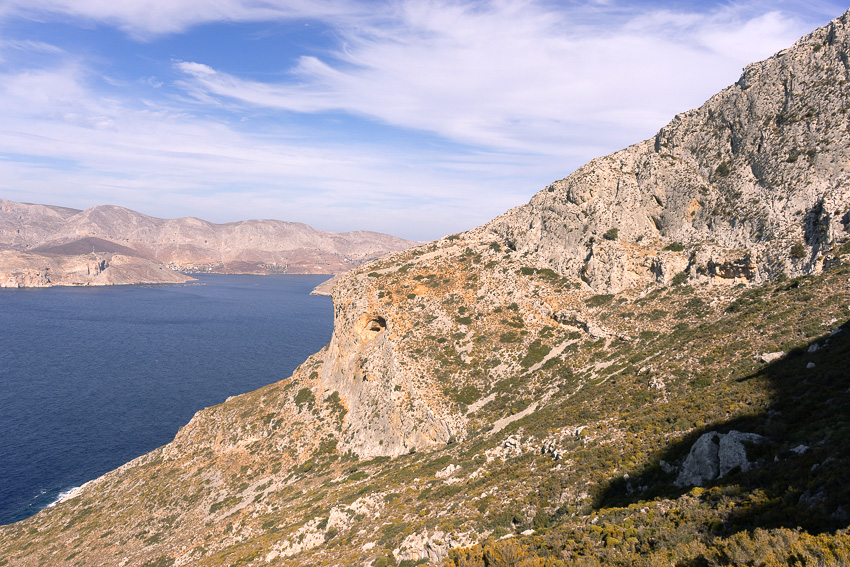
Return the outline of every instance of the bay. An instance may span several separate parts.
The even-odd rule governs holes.
[[[228,275],[199,275],[197,283],[169,286],[129,286],[0,290],[0,525],[24,519],[55,501],[58,495],[170,441],[196,411],[289,376],[302,361],[328,343],[331,335],[333,310],[330,298],[309,295],[309,291],[328,276],[296,275],[250,276]]]

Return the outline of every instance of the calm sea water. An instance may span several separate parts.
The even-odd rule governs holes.
[[[329,297],[309,296],[311,289],[327,277],[286,275],[266,276],[202,275],[194,285],[0,290],[0,524],[11,523],[31,515],[55,501],[58,495],[170,441],[197,410],[287,377],[309,355],[326,345],[332,333],[332,304]]]

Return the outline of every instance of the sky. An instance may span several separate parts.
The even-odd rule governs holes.
[[[219,223],[263,217],[302,222],[327,231],[372,230],[425,241],[472,228],[530,199],[534,193],[592,159],[650,137],[677,113],[699,106],[714,93],[735,82],[746,64],[766,58],[848,9],[835,1],[711,1],[385,0],[0,0],[0,199],[84,208],[111,203],[163,218],[194,216]]]

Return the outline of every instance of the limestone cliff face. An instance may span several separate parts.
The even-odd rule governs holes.
[[[379,299],[381,285],[362,271],[337,285],[333,293],[335,309],[334,332],[320,377],[324,388],[338,391],[347,405],[346,427],[341,438],[342,446],[364,457],[383,455],[396,456],[412,449],[446,443],[459,426],[457,419],[435,399],[420,379],[421,370],[405,350],[406,313],[397,306]]]
[[[818,273],[830,260],[835,242],[847,238],[850,222],[850,74],[850,18],[847,14],[765,61],[747,66],[740,80],[692,111],[679,115],[653,138],[593,161],[536,194],[531,201],[474,230],[428,246],[392,256],[343,276],[334,289],[335,331],[320,378],[327,387],[339,391],[349,408],[343,445],[362,456],[397,455],[412,447],[436,445],[467,435],[471,421],[452,400],[465,392],[487,391],[500,380],[527,372],[520,354],[508,355],[512,344],[531,349],[533,332],[554,321],[602,337],[618,334],[598,324],[579,299],[590,293],[614,293],[670,283],[676,276],[715,283],[760,282],[783,275]],[[476,348],[488,333],[502,338],[500,360],[487,362],[487,351]],[[516,305],[516,319],[504,316]]]
[[[653,138],[591,162],[535,195],[529,204],[515,209],[487,224],[482,230],[498,236],[520,252],[532,255],[541,267],[549,267],[563,275],[580,277],[595,291],[613,292],[653,280],[666,282],[684,268],[692,278],[763,281],[783,273],[791,276],[819,271],[837,237],[847,233],[850,205],[849,67],[850,41],[846,14],[769,59],[747,66],[738,82],[711,98],[700,108],[678,115]],[[680,253],[661,250],[674,242],[685,247]]]

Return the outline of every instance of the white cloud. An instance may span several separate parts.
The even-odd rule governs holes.
[[[45,53],[53,55],[64,54],[64,50],[55,45],[46,42],[29,40],[0,40],[0,49],[9,49],[26,52],[35,53]]]
[[[0,106],[8,111],[0,130],[0,188],[5,198],[80,207],[114,202],[157,216],[193,215],[221,222],[261,216],[301,221],[326,230],[376,229],[420,239],[432,238],[482,222],[515,204],[520,197],[514,189],[524,177],[524,164],[499,164],[490,156],[443,158],[437,165],[414,154],[394,148],[326,143],[306,144],[302,141],[241,132],[226,123],[197,117],[178,108],[136,106],[104,98],[86,86],[86,73],[77,66],[67,66],[53,70],[0,75]],[[485,186],[475,173],[488,170],[503,178],[500,183]],[[427,226],[422,215],[434,215]],[[489,207],[480,207],[483,199],[489,199]]]
[[[364,8],[348,0],[287,0],[283,2],[271,0],[88,0],[4,0],[0,5],[0,16],[46,19],[57,15],[112,25],[139,39],[148,39],[156,35],[181,32],[195,25],[216,22],[274,21],[301,18],[324,19],[342,17],[352,17]]]
[[[465,3],[436,1],[400,3],[391,27],[385,20],[343,28],[345,47],[333,55],[341,62],[336,64],[304,56],[287,82],[274,84],[242,79],[198,62],[180,62],[179,67],[191,80],[191,91],[197,96],[215,96],[248,104],[297,112],[343,111],[369,116],[392,125],[434,132],[449,139],[486,147],[560,155],[577,144],[611,148],[611,142],[649,136],[675,113],[696,106],[720,88],[734,81],[743,65],[789,44],[806,30],[806,24],[770,11],[748,18],[744,9],[725,8],[713,14],[675,13],[665,10],[633,13],[618,11],[608,14],[603,7],[578,7],[556,10],[535,2]]]
[[[278,82],[265,82],[198,60],[173,63],[181,77],[176,84],[164,75],[111,80],[97,69],[99,62],[51,50],[51,44],[33,40],[0,48],[54,54],[52,66],[0,70],[0,189],[6,198],[78,206],[115,202],[157,216],[195,215],[219,222],[261,216],[296,220],[331,230],[376,229],[422,240],[469,228],[527,200],[533,192],[590,159],[650,136],[676,113],[696,106],[736,79],[743,65],[788,45],[813,26],[800,15],[777,12],[774,5],[732,4],[713,12],[634,9],[610,1],[591,4],[496,0],[490,2],[396,1],[375,10],[365,3],[244,1],[0,0],[0,15],[37,18],[58,14],[112,25],[147,41],[206,22],[280,20],[298,17],[321,19],[339,35],[338,50],[303,58]],[[254,128],[254,114],[282,116],[341,112],[400,129],[401,137],[421,130],[462,145],[462,151],[435,143],[427,148],[378,140],[335,142],[335,132],[326,124],[305,129],[303,121],[279,131]]]

